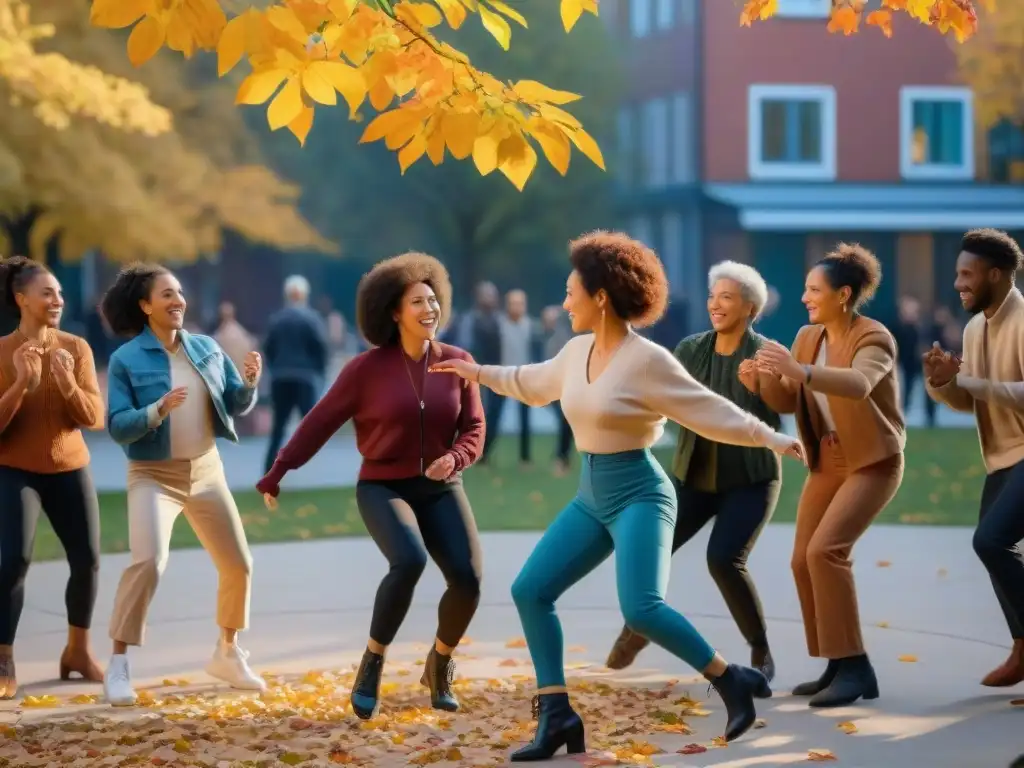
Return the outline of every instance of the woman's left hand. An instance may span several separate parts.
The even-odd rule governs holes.
[[[455,459],[450,453],[446,453],[430,464],[425,471],[425,476],[433,480],[439,481],[447,479],[455,470]]]
[[[452,358],[438,362],[432,365],[428,369],[430,373],[452,373],[457,375],[464,379],[472,381],[478,381],[480,369],[480,365],[456,358]]]
[[[804,376],[803,368],[795,359],[789,349],[780,343],[768,339],[754,357],[759,365],[772,370],[783,376],[795,380],[802,380]]]
[[[258,351],[251,351],[245,356],[243,367],[243,373],[246,383],[249,387],[255,387],[259,380],[262,370],[262,358]]]

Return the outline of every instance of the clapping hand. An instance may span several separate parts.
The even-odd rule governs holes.
[[[751,392],[756,394],[759,390],[758,366],[754,359],[746,359],[741,362],[738,369],[738,377],[743,386]]]
[[[159,399],[157,407],[160,418],[166,418],[170,412],[181,406],[186,400],[188,393],[187,387],[175,387]]]
[[[425,471],[424,475],[430,479],[439,481],[447,479],[455,470],[455,459],[451,453],[445,453],[429,465]]]
[[[799,380],[803,378],[803,369],[793,356],[789,349],[783,345],[773,340],[767,340],[754,356],[760,370],[767,370],[794,380]]]
[[[41,380],[42,370],[42,349],[36,342],[27,341],[14,352],[13,360],[17,376],[24,382],[28,391],[36,390]]]
[[[922,362],[926,378],[934,387],[941,387],[951,382],[959,372],[961,364],[960,358],[953,353],[943,350],[936,341],[932,348],[928,350],[922,358]]]
[[[63,397],[68,398],[74,392],[76,384],[74,376],[75,361],[70,352],[62,348],[56,348],[51,357],[50,370],[58,389]]]
[[[250,351],[245,357],[243,365],[243,375],[248,387],[253,388],[257,385],[262,371],[262,358],[258,351]]]

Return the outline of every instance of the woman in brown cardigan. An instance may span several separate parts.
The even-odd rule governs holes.
[[[801,606],[809,654],[829,661],[820,679],[798,685],[792,694],[811,697],[811,707],[842,706],[879,696],[876,676],[864,649],[850,558],[853,545],[896,494],[903,476],[905,428],[895,367],[896,344],[890,332],[881,324],[858,313],[858,309],[875,293],[882,277],[878,259],[859,245],[840,244],[807,274],[803,299],[811,323],[798,332],[791,352],[776,342],[767,342],[756,356],[762,377],[762,398],[778,413],[795,413],[810,469],[798,507],[792,568]]]

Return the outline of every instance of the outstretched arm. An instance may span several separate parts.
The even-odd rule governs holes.
[[[481,454],[486,432],[486,427],[479,385],[471,381],[462,380],[461,385],[461,407],[458,423],[458,435],[450,451],[455,459],[455,472],[461,472],[477,461]],[[474,363],[472,357],[467,355],[469,363]]]
[[[796,440],[776,431],[759,419],[697,382],[675,358],[665,351],[660,349],[652,352],[645,366],[644,396],[647,406],[711,441],[751,447],[765,447],[784,453]]]
[[[876,386],[893,368],[895,361],[890,352],[881,346],[866,346],[856,352],[849,368],[843,368],[824,365],[810,366],[810,377],[805,383],[810,390],[838,397],[856,400],[867,399]]]

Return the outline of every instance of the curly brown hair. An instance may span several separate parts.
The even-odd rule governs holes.
[[[829,284],[834,291],[848,286],[851,290],[851,309],[856,311],[873,298],[882,280],[882,270],[880,262],[872,252],[859,244],[841,242],[815,265],[821,267]]]
[[[585,234],[570,242],[570,261],[587,292],[592,296],[602,289],[606,292],[615,314],[638,328],[650,326],[659,320],[667,309],[669,285],[662,263],[652,249],[623,233],[599,230]]]
[[[361,334],[370,345],[379,347],[398,344],[399,332],[394,316],[407,289],[416,283],[425,283],[434,291],[440,306],[438,330],[442,330],[450,317],[452,302],[452,288],[448,271],[437,258],[419,252],[408,252],[384,260],[375,265],[360,281],[357,291],[356,304],[356,321]]]

